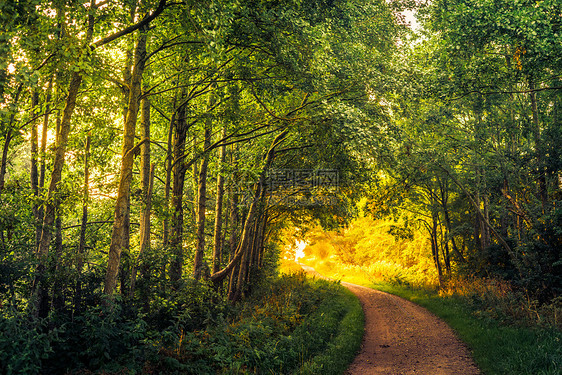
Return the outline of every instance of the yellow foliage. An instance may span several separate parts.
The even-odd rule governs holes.
[[[346,281],[353,272],[361,273],[363,278],[366,274],[370,279],[400,281],[412,284],[433,286],[437,284],[437,274],[432,260],[430,244],[424,232],[417,230],[411,230],[409,238],[398,238],[390,233],[393,227],[401,227],[403,223],[390,220],[375,220],[369,217],[360,217],[353,220],[347,228],[336,231],[324,231],[319,226],[307,232],[307,239],[308,245],[304,250],[306,256],[304,262],[314,267],[318,272],[331,275],[336,278],[346,275]]]

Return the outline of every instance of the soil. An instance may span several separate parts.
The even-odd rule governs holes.
[[[469,350],[465,344],[459,340],[452,329],[444,322],[424,308],[399,297],[372,289],[343,282],[341,283],[358,297],[362,305],[365,316],[365,331],[360,352],[347,370],[346,375],[376,375],[381,374],[388,375],[409,374],[436,375],[476,375],[481,373],[474,363]],[[310,267],[302,266],[305,271],[321,276]]]

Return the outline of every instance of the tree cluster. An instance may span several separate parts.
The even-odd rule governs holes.
[[[345,203],[359,194],[356,185],[365,179],[364,157],[353,148],[376,140],[389,118],[378,99],[391,89],[387,78],[398,39],[405,29],[397,24],[393,10],[383,1],[196,1],[138,0],[107,1],[101,0],[67,1],[11,0],[0,4],[2,24],[0,63],[0,136],[3,144],[0,169],[0,213],[1,305],[24,309],[41,319],[53,312],[75,314],[107,297],[119,296],[137,306],[148,306],[157,298],[167,298],[193,282],[210,283],[232,302],[241,299],[258,279],[262,268],[275,264],[275,249],[269,245],[288,218],[303,215],[334,223],[347,215]],[[324,168],[338,171],[340,188],[337,198],[340,204],[306,209],[278,205],[269,198],[267,175],[273,169],[316,170]]]

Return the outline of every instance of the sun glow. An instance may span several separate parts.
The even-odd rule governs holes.
[[[295,244],[295,261],[298,262],[301,257],[302,259],[305,255],[304,250],[307,246],[308,245],[305,241],[299,240],[297,240]]]

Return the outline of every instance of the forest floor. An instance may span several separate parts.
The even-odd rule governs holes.
[[[353,284],[343,282],[341,283],[358,297],[362,305],[365,316],[365,331],[360,352],[347,370],[346,375],[362,374],[369,375],[383,374],[387,375],[410,374],[454,375],[475,375],[480,373],[473,361],[469,350],[463,342],[459,340],[452,329],[443,321],[422,307],[397,296]],[[318,277],[323,277],[312,268],[301,264],[305,271]]]

